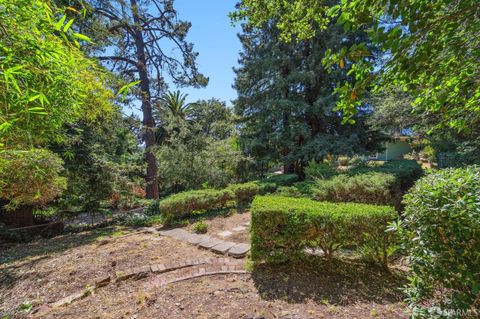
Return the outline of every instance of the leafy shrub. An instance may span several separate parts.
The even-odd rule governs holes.
[[[262,180],[261,183],[275,184],[277,187],[280,186],[290,186],[294,183],[298,181],[298,176],[295,174],[276,174],[268,177]]]
[[[275,191],[276,185],[272,183],[254,181],[250,182],[238,184],[231,184],[226,188],[233,193],[236,204],[240,207],[250,204],[254,197],[259,194],[264,194]]]
[[[311,160],[308,164],[308,165],[305,169],[305,176],[309,179],[318,179],[316,178],[324,179],[328,179],[335,175],[337,173],[334,167],[329,163],[319,163],[313,160]]]
[[[308,181],[304,181],[296,183],[292,186],[300,193],[305,197],[314,198],[316,194],[316,183],[312,181],[306,180]]]
[[[160,205],[160,200],[149,200],[149,203],[145,210],[145,215],[150,216],[160,215],[161,213],[159,203]]]
[[[416,315],[429,317],[428,311],[438,309],[478,310],[478,303],[480,292],[480,166],[473,166],[461,169],[446,169],[428,175],[417,182],[405,199],[406,204],[403,237],[404,243],[410,253],[413,273],[413,278],[407,291],[410,305]]]
[[[399,188],[404,192],[408,190],[414,183],[418,179],[423,175],[423,170],[421,166],[414,160],[393,160],[395,161],[379,162],[372,162],[364,163],[353,168],[347,173],[352,176],[372,172],[383,173],[388,174],[392,174],[396,179]]]
[[[123,218],[122,218],[118,221],[119,223],[127,226],[136,227],[144,227],[161,224],[164,220],[158,215],[149,216],[144,214],[135,213]]]
[[[280,186],[275,193],[276,196],[293,197],[304,197],[304,193],[303,195],[295,186]]]
[[[198,221],[200,222],[196,222],[193,226],[193,231],[198,234],[203,234],[207,233],[208,229],[208,224],[203,221]]]
[[[61,194],[66,188],[66,179],[59,174],[63,171],[63,161],[57,156],[48,150],[42,149],[35,149],[28,151],[7,151],[0,154],[0,198],[9,202],[8,207],[13,208],[23,205],[44,205],[51,201]]]
[[[306,248],[321,248],[326,257],[331,257],[339,248],[352,245],[362,245],[366,243],[366,235],[370,236],[369,240],[382,241],[387,234],[385,230],[389,222],[395,220],[397,216],[393,208],[385,206],[378,206],[362,204],[317,202],[309,199],[274,196],[257,196],[252,204],[251,239],[251,256],[254,261],[280,262],[288,260],[296,260],[303,255]],[[382,251],[379,260],[386,253]]]
[[[195,211],[208,210],[225,207],[229,201],[233,198],[233,193],[229,190],[224,190],[205,189],[201,190],[196,190],[184,192],[172,195],[160,201],[159,205],[160,211],[166,222],[169,222],[173,219],[189,215],[190,214]]]
[[[318,180],[315,187],[316,195],[316,199],[320,201],[347,202],[351,202],[377,204],[391,204],[393,201],[392,189],[396,180],[394,176],[390,174],[371,172],[352,176],[344,175],[338,175],[329,180]]]

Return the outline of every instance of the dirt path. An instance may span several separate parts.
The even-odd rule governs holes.
[[[327,265],[317,260],[293,267],[257,267],[247,274],[213,274],[222,270],[222,265],[208,266],[196,265],[166,273],[150,272],[143,276],[112,283],[96,290],[92,294],[69,305],[57,308],[45,314],[40,318],[398,318],[405,317],[402,296],[397,289],[405,280],[399,274],[389,275],[355,261],[341,262]],[[0,317],[19,318],[31,317],[30,308],[36,309],[40,305],[53,302],[83,289],[96,278],[112,274],[121,269],[148,265],[180,263],[193,259],[216,258],[221,256],[187,243],[154,234],[140,233],[127,229],[118,228],[63,236],[48,240],[0,248]],[[228,217],[210,220],[209,233],[227,230],[232,225],[238,225],[247,215],[240,214]],[[194,276],[194,274],[213,272],[208,276]],[[179,282],[175,278],[185,278]]]

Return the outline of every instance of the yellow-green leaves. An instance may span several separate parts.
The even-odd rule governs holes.
[[[94,61],[86,58],[74,39],[88,41],[88,38],[73,31],[74,19],[67,20],[66,14],[58,18],[53,12],[58,10],[49,2],[40,0],[0,0],[0,56],[0,130],[0,143],[3,148],[28,148],[32,145],[38,145],[53,139],[58,140],[64,124],[83,118],[93,119],[95,115],[113,108],[109,101],[112,95],[104,86],[106,75],[99,69]]]

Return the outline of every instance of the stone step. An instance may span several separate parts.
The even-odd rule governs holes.
[[[213,252],[221,254],[227,254],[233,257],[237,258],[241,258],[246,256],[250,249],[250,244],[232,242],[208,236],[209,235],[203,235],[191,233],[181,228],[174,228],[176,229],[164,230],[159,230],[159,235],[170,237],[182,241],[187,242],[193,245],[197,245],[202,248],[211,250]],[[241,231],[246,229],[244,227],[240,226],[233,229],[235,231]],[[231,234],[234,234],[228,231],[224,231],[222,235],[226,235],[227,232]]]

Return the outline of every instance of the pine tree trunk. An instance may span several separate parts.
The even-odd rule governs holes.
[[[130,0],[133,19],[136,26],[135,31],[135,42],[138,65],[137,64],[140,81],[142,106],[141,106],[143,114],[143,135],[145,143],[145,153],[147,166],[146,177],[146,197],[149,199],[159,199],[159,190],[157,176],[157,165],[155,156],[151,148],[155,145],[155,123],[152,111],[150,89],[150,82],[146,68],[147,66],[145,51],[145,43],[141,28],[141,23],[138,12],[136,0]]]

